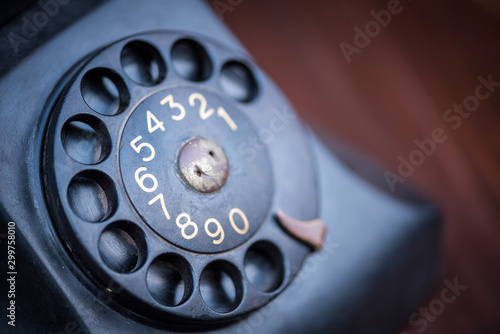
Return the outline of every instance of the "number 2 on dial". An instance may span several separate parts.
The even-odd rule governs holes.
[[[194,107],[196,102],[195,103],[196,100],[200,101],[199,115],[202,120],[205,120],[214,114],[214,110],[215,109],[211,108],[207,110],[207,103],[206,99],[202,94],[198,93],[194,93],[189,96],[189,102],[190,106]]]
[[[192,93],[189,97],[189,103],[192,108],[196,105],[196,101],[200,102],[199,113],[200,119],[205,120],[214,114],[214,108],[207,109],[207,101],[205,97],[200,93]],[[238,127],[223,107],[217,107],[217,116],[223,119],[227,124],[231,130],[236,131]]]

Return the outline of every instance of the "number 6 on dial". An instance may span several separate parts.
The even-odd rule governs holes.
[[[148,192],[152,192],[156,190],[158,186],[158,182],[155,176],[149,173],[143,174],[143,175],[139,177],[139,173],[147,171],[147,167],[139,167],[134,174],[136,182],[143,191]],[[153,182],[153,186],[147,187],[145,184],[145,179],[149,179]]]

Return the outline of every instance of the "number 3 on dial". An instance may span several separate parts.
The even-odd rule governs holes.
[[[160,103],[162,105],[168,104],[171,109],[176,108],[180,111],[178,115],[172,115],[172,119],[178,121],[182,120],[185,116],[186,112],[184,106],[178,102],[174,102],[173,95],[168,95],[168,96],[161,100]]]

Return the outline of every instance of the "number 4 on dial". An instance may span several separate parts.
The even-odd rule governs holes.
[[[156,118],[152,112],[148,110],[147,113],[147,124],[149,133],[152,133],[158,129],[160,129],[163,131],[165,131],[165,129],[163,125],[163,122],[161,122]],[[151,124],[154,123],[154,126]]]

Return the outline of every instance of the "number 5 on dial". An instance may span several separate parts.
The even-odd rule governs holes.
[[[136,146],[135,144],[142,139],[142,136],[138,135],[135,139],[130,142],[131,147],[138,153],[145,147],[149,149],[151,152],[149,156],[143,158],[143,161],[147,162],[153,160],[155,156],[155,151],[154,147],[150,144],[145,142],[140,144]]]

